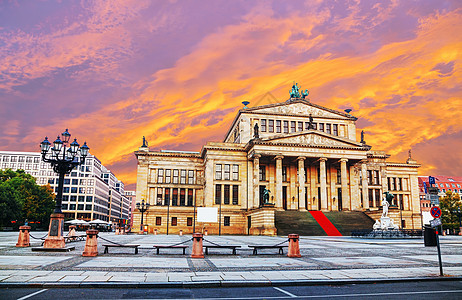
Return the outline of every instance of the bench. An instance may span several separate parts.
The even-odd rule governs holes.
[[[205,246],[205,254],[208,255],[208,248],[223,248],[232,249],[232,254],[235,255],[236,255],[236,248],[240,248],[242,246],[236,245],[203,245],[204,248]]]
[[[257,255],[257,249],[279,249],[279,254],[283,255],[283,249],[284,247],[288,247],[288,245],[248,245],[249,248],[253,248],[253,255]]]
[[[185,250],[190,246],[184,245],[155,245],[153,246],[156,250],[156,254],[159,255],[159,250],[162,248],[179,248],[183,249],[183,255],[185,255]]]
[[[109,247],[126,248],[134,248],[135,250],[135,254],[138,254],[138,248],[140,245],[127,244],[123,245],[115,244],[104,244],[103,246],[105,247],[104,254],[108,253],[108,249]]]
[[[81,241],[84,241],[86,239],[86,235],[78,235],[74,236],[66,236],[64,237],[65,243]]]

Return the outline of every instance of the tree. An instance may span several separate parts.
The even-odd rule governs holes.
[[[447,191],[445,196],[441,199],[439,206],[442,212],[441,220],[443,224],[443,229],[448,229],[453,230],[459,227],[459,223],[457,213],[458,207],[462,212],[462,202],[459,195],[451,191]]]
[[[24,224],[24,220],[33,221],[38,221],[42,226],[46,226],[49,221],[49,215],[52,213],[54,205],[54,195],[50,186],[40,186],[36,184],[35,178],[21,170],[15,171],[8,169],[4,171],[0,171],[0,226],[12,226],[12,221],[16,221],[16,225]]]

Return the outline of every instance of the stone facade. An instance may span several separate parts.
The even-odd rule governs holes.
[[[242,109],[238,112],[225,137],[223,142],[208,142],[200,152],[160,151],[151,151],[145,146],[135,152],[138,160],[137,200],[146,199],[151,205],[145,216],[144,224],[148,224],[148,232],[176,233],[181,230],[185,233],[200,232],[231,234],[257,234],[272,235],[277,233],[274,224],[274,210],[364,211],[375,219],[380,219],[382,194],[388,190],[396,196],[390,207],[390,214],[396,224],[402,224],[404,228],[421,228],[417,170],[420,165],[411,159],[404,163],[388,162],[389,155],[382,151],[373,151],[362,138],[359,143],[356,139],[356,116],[323,107],[304,99],[292,98],[286,102]],[[220,223],[204,223],[196,221],[196,211],[202,207],[218,207]],[[270,190],[270,203],[263,203],[263,192],[265,188]],[[136,210],[134,216],[134,229],[139,228],[141,216]]]

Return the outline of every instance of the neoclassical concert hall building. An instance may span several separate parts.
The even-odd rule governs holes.
[[[199,152],[158,150],[150,150],[145,143],[135,153],[138,161],[137,178],[137,203],[144,199],[150,206],[143,216],[146,231],[170,234],[200,232],[207,230],[208,234],[277,234],[274,212],[293,211],[320,211],[363,212],[374,220],[381,220],[383,193],[388,191],[394,195],[388,214],[400,228],[421,229],[421,221],[417,170],[420,165],[409,156],[406,162],[391,162],[388,155],[383,151],[376,150],[365,141],[363,132],[357,132],[356,125],[357,118],[350,114],[320,106],[312,102],[294,85],[289,99],[280,103],[251,107],[246,106],[238,111],[222,142],[207,142]],[[202,222],[198,218],[198,212],[203,208],[216,208],[217,222]],[[135,209],[133,232],[140,230],[141,213]]]

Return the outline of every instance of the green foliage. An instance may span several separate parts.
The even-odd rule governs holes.
[[[35,178],[21,170],[15,171],[8,169],[4,171],[0,170],[0,227],[12,226],[11,221],[16,221],[14,228],[25,223],[26,218],[30,222],[40,222],[41,227],[46,227],[49,221],[49,217],[53,210],[54,204],[54,195],[50,186],[40,186],[36,184]]]
[[[445,196],[442,199],[441,197],[439,206],[442,211],[441,221],[442,221],[444,229],[459,229],[459,220],[457,214],[457,210],[460,209],[462,213],[462,202],[459,195],[451,191],[447,191]]]

